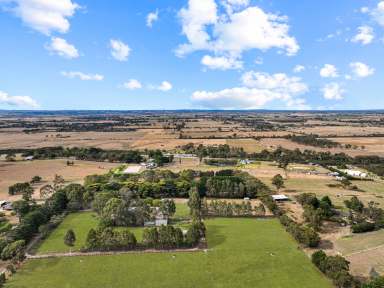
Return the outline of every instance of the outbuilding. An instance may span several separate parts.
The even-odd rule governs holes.
[[[279,202],[288,201],[289,199],[286,195],[282,194],[278,194],[276,195],[272,195],[273,200],[277,202]]]

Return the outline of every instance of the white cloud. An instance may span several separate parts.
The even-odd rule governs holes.
[[[339,100],[343,99],[343,95],[345,92],[345,91],[340,85],[340,84],[333,82],[334,83],[329,83],[325,85],[322,89],[323,97],[328,100]]]
[[[305,66],[301,65],[297,65],[293,68],[293,72],[296,73],[301,73],[301,72],[305,71]]]
[[[209,40],[210,42],[210,35],[206,30],[206,26],[211,24],[215,24],[218,18],[217,13],[217,6],[214,0],[207,0],[203,1],[197,0],[189,0],[188,4],[188,8],[182,8],[179,12],[179,16],[181,20],[182,24],[182,32],[188,39],[189,43],[179,46],[176,53],[180,56],[192,51],[209,49],[210,47]]]
[[[129,55],[131,50],[129,46],[120,40],[112,39],[110,41],[111,54],[113,57],[115,59],[119,61],[127,61]]]
[[[163,81],[157,88],[158,90],[166,92],[167,91],[171,90],[173,86],[172,85],[171,83],[167,81]]]
[[[99,74],[86,74],[82,72],[75,71],[71,71],[67,72],[68,71],[62,71],[61,74],[62,76],[73,79],[73,78],[77,78],[84,81],[91,81],[89,80],[96,81],[102,81],[104,78],[104,76]]]
[[[178,46],[176,53],[179,57],[192,52],[202,50],[214,52],[215,57],[222,57],[233,58],[241,60],[242,53],[247,50],[256,49],[266,51],[272,48],[276,48],[288,55],[295,55],[300,48],[295,38],[289,35],[289,26],[287,23],[288,17],[265,12],[260,8],[255,6],[243,8],[250,3],[247,1],[238,0],[219,2],[223,4],[239,7],[243,10],[233,12],[233,9],[222,14],[217,13],[222,10],[220,10],[214,0],[188,0],[188,8],[182,8],[179,13],[182,25],[182,32],[186,37],[189,42]]]
[[[338,74],[337,69],[334,65],[330,64],[325,64],[320,70],[320,76],[324,78],[334,78],[338,77]]]
[[[296,97],[307,92],[308,88],[306,84],[302,82],[300,78],[296,77],[290,77],[282,73],[272,74],[250,71],[242,75],[242,79],[243,86],[225,89],[217,91],[195,91],[192,95],[192,100],[205,107],[227,109],[256,109],[261,108],[271,101],[278,100],[282,101],[286,107],[293,109],[308,109],[304,99]]]
[[[67,33],[70,27],[70,24],[68,20],[76,11],[80,6],[71,0],[3,0],[3,2],[7,2],[14,3],[16,6],[11,9],[18,17],[20,17],[25,24],[33,29],[38,31],[46,35],[50,35],[52,32]]]
[[[209,55],[206,55],[202,58],[201,63],[206,66],[210,69],[215,70],[215,69],[219,70],[238,69],[242,68],[242,62],[234,58],[230,58],[223,56],[217,57],[213,57]]]
[[[301,81],[301,78],[297,77],[290,77],[283,73],[269,74],[260,72],[250,71],[243,74],[241,78],[242,82],[244,86],[249,87],[261,89],[266,89],[273,90],[282,94],[293,95],[297,95],[302,94],[308,91],[307,85]]]
[[[370,44],[373,40],[375,36],[374,35],[373,28],[369,26],[361,26],[359,27],[358,28],[358,33],[350,40],[353,42],[357,43],[361,43],[362,45],[366,45]]]
[[[35,108],[39,107],[38,103],[35,100],[29,96],[11,96],[4,92],[0,91],[0,104],[5,104],[9,105],[14,106],[28,107]]]
[[[375,69],[370,67],[366,64],[361,62],[352,62],[354,63],[350,63],[350,67],[352,70],[353,75],[358,78],[364,78],[373,75],[375,71]]]
[[[128,82],[123,83],[123,87],[130,90],[133,90],[142,88],[142,84],[137,80],[135,79],[131,79],[127,81]]]
[[[371,13],[370,13],[373,18],[379,25],[384,26],[384,1],[380,1],[377,6],[377,7],[372,10]]]
[[[150,28],[154,25],[152,24],[157,21],[159,17],[158,16],[158,10],[154,11],[156,12],[152,12],[147,15],[146,19],[146,23],[147,27],[151,27]]]
[[[365,7],[361,7],[360,10],[361,13],[365,14],[369,12],[369,8],[364,6]]]
[[[47,50],[48,50],[52,53],[56,54],[63,57],[71,59],[79,57],[79,53],[75,46],[71,44],[68,43],[65,39],[57,37],[53,37],[52,39],[51,37],[51,42],[45,46]]]

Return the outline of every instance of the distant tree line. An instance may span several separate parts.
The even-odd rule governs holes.
[[[320,136],[315,134],[314,134],[311,134],[307,135],[288,135],[287,138],[288,139],[294,142],[304,145],[325,148],[335,148],[343,146],[339,143],[328,139],[318,137]]]

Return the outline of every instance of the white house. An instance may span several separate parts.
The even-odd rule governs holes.
[[[27,156],[23,158],[25,159],[23,160],[28,161],[32,161],[34,158],[34,156]]]

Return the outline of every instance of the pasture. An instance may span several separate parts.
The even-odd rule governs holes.
[[[268,287],[272,288],[299,287],[325,288],[332,287],[331,283],[312,265],[304,252],[297,248],[297,244],[283,228],[276,219],[260,220],[250,219],[235,219],[217,218],[206,221],[207,231],[208,251],[204,252],[139,254],[130,254],[107,256],[74,257],[33,260],[28,260],[19,272],[10,279],[5,286],[9,288],[83,288],[87,287],[102,288],[107,287],[111,288],[136,287],[144,288],[155,287],[232,287]]]

